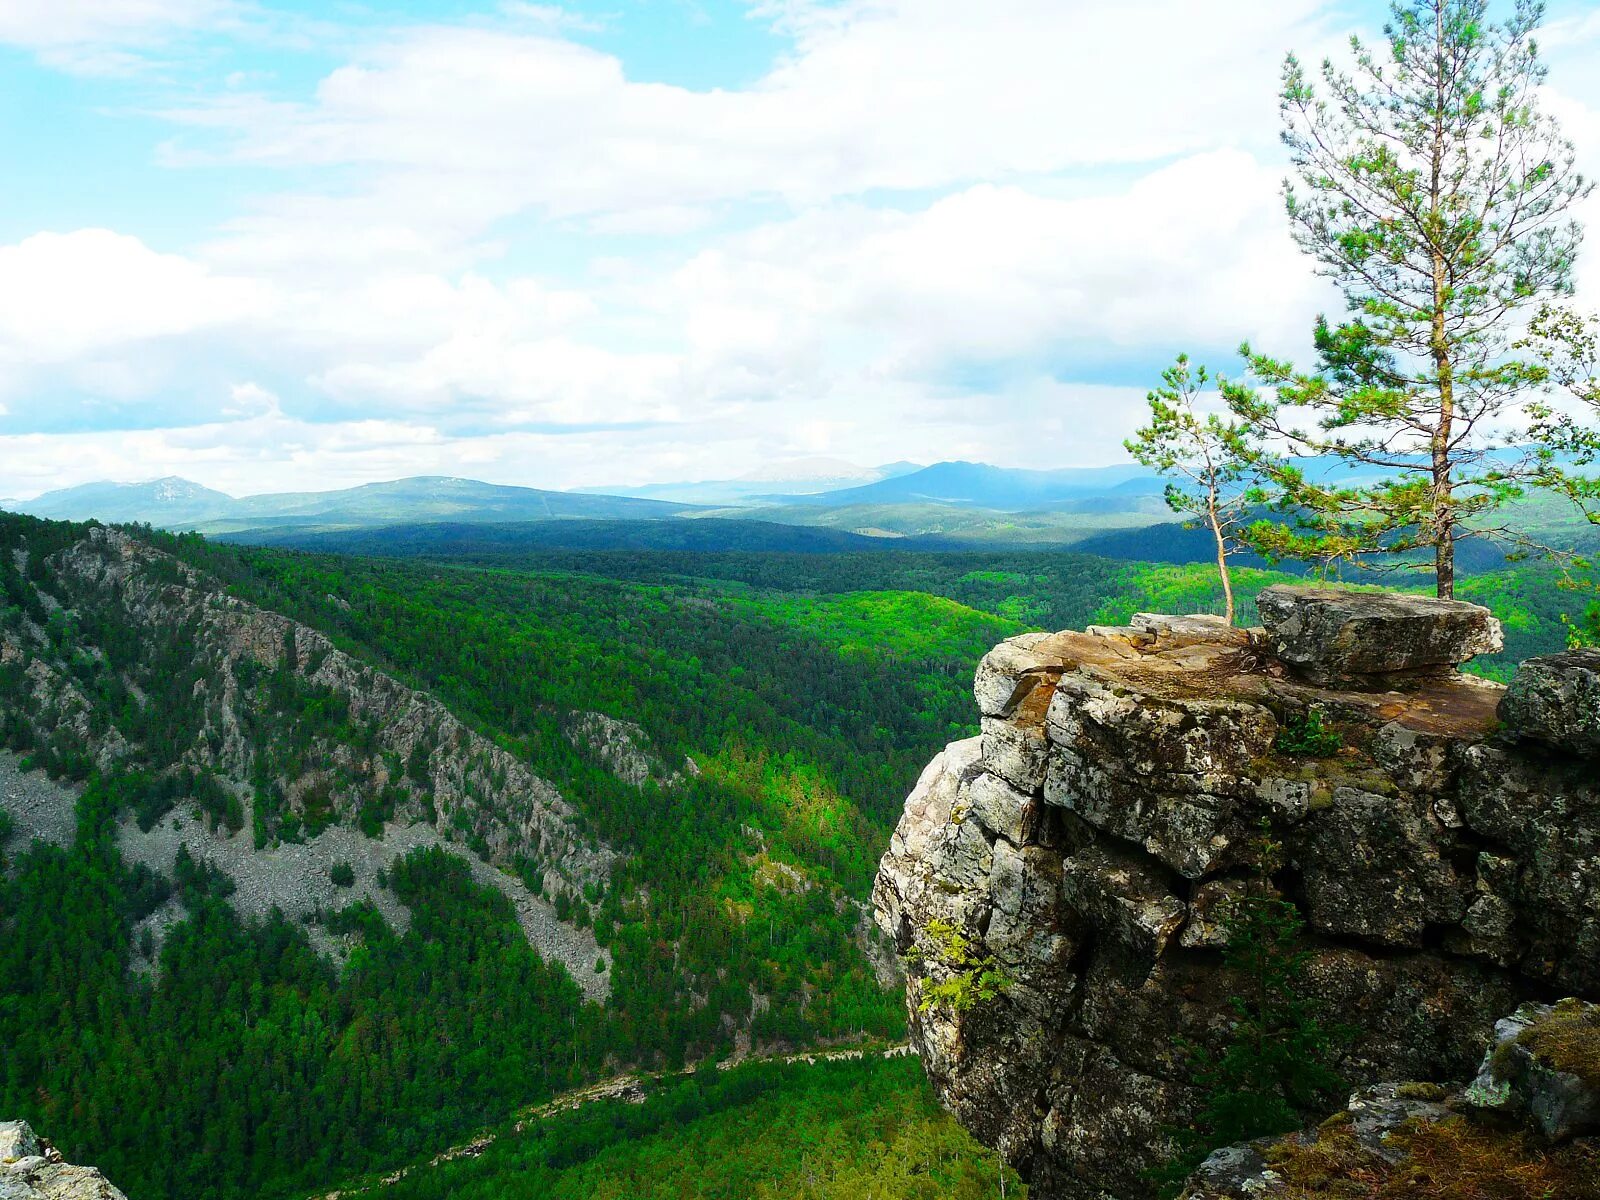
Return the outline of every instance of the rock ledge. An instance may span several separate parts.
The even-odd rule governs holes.
[[[1306,920],[1312,987],[1359,1034],[1339,1069],[1353,1087],[1397,1079],[1464,1082],[1474,1076],[1497,1019],[1531,994],[1600,999],[1600,766],[1591,755],[1561,754],[1496,713],[1506,689],[1453,671],[1451,657],[1498,647],[1498,628],[1486,614],[1363,594],[1328,640],[1340,657],[1289,661],[1275,649],[1291,639],[1229,629],[1213,619],[1140,616],[1127,627],[1013,637],[985,657],[974,682],[982,735],[950,746],[929,765],[909,798],[874,887],[875,916],[906,959],[909,1030],[937,1092],[963,1123],[1028,1176],[1036,1197],[1141,1200],[1152,1192],[1144,1171],[1170,1155],[1169,1130],[1188,1121],[1199,1102],[1184,1044],[1216,1048],[1226,1041],[1235,986],[1219,957],[1227,898],[1266,869]],[[923,1003],[927,988],[961,971],[943,952],[954,928],[1009,981],[998,999],[965,1007]],[[1306,663],[1336,664],[1333,675],[1372,665],[1389,613],[1405,632],[1404,681],[1364,671],[1354,687],[1313,683]],[[1321,621],[1351,593],[1288,597],[1284,604]],[[1283,848],[1275,869],[1260,864],[1262,830]]]

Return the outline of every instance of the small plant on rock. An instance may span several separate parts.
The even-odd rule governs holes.
[[[1226,906],[1221,923],[1225,936],[1224,962],[1238,980],[1239,990],[1230,999],[1233,1021],[1227,1042],[1218,1049],[1186,1046],[1195,1070],[1195,1082],[1204,1098],[1193,1127],[1173,1131],[1179,1150],[1171,1164],[1153,1174],[1166,1195],[1175,1195],[1178,1185],[1213,1149],[1294,1131],[1304,1123],[1304,1114],[1323,1108],[1345,1088],[1333,1066],[1346,1032],[1323,1025],[1308,974],[1311,952],[1303,947],[1304,922],[1294,905],[1280,897],[1270,879],[1282,859],[1282,848],[1264,828],[1254,847],[1258,872],[1249,889]]]
[[[1280,753],[1310,757],[1330,757],[1344,747],[1343,735],[1336,729],[1326,724],[1321,710],[1312,708],[1303,715],[1289,718],[1278,732],[1274,745]]]
[[[342,861],[334,864],[330,869],[329,874],[330,881],[337,887],[346,888],[353,886],[355,881],[355,876],[352,865],[347,861]]]
[[[940,1004],[947,1004],[956,1014],[998,997],[1011,983],[992,955],[979,951],[971,940],[951,923],[940,918],[928,922],[926,932],[934,944],[936,959],[949,973],[942,981],[927,983],[918,1006],[919,1012],[927,1013]],[[927,954],[919,948],[913,948],[906,957],[911,961],[926,960]]]

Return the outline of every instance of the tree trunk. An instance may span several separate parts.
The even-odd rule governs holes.
[[[1225,621],[1230,626],[1234,624],[1235,616],[1235,603],[1227,557],[1226,539],[1223,532],[1217,510],[1216,490],[1213,486],[1208,497],[1208,522],[1213,533],[1216,544],[1216,555],[1219,574],[1225,602]]]
[[[1432,243],[1432,282],[1431,347],[1438,390],[1437,422],[1431,436],[1432,514],[1432,537],[1435,558],[1436,596],[1452,600],[1455,584],[1452,439],[1454,415],[1453,368],[1451,349],[1445,325],[1447,266],[1439,241],[1446,110],[1444,37],[1445,31],[1445,5],[1435,3],[1436,57],[1436,103],[1429,211],[1431,228],[1427,231]]]

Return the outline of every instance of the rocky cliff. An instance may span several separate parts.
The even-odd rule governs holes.
[[[126,1200],[125,1194],[109,1183],[97,1169],[67,1164],[50,1144],[37,1136],[25,1121],[0,1121],[0,1200]]]
[[[1308,931],[1308,986],[1353,1033],[1338,1069],[1352,1085],[1391,1080],[1467,1080],[1477,1071],[1495,1021],[1526,1000],[1600,996],[1600,654],[1576,653],[1528,663],[1508,690],[1456,672],[1459,663],[1500,646],[1499,625],[1475,606],[1368,593],[1278,587],[1261,595],[1262,631],[1231,630],[1212,618],[1135,617],[1131,627],[1021,636],[1000,644],[981,663],[974,683],[982,736],[946,747],[919,779],[881,866],[874,897],[877,919],[905,957],[910,1034],[942,1099],[979,1138],[1001,1150],[1043,1197],[1142,1198],[1153,1191],[1144,1172],[1172,1154],[1172,1135],[1199,1107],[1192,1047],[1218,1049],[1228,1038],[1236,983],[1222,957],[1230,898],[1263,877],[1299,910]]]
[[[576,901],[608,885],[616,854],[586,831],[569,801],[518,758],[464,724],[435,698],[340,649],[318,630],[229,594],[223,583],[124,531],[93,526],[55,550],[24,543],[8,552],[27,605],[0,614],[0,738],[55,761],[212,780],[217,784],[203,825],[185,821],[187,803],[171,822],[123,822],[122,848],[129,858],[168,872],[180,841],[229,875],[240,888],[241,906],[261,916],[274,907],[302,917],[338,895],[327,875],[333,861],[351,862],[360,874],[355,895],[375,900],[393,920],[394,903],[370,883],[399,853],[437,843],[470,858],[479,880],[507,893],[530,940],[547,957],[562,962],[593,999],[607,995],[609,957],[588,929],[557,919],[554,898]],[[0,784],[10,771],[0,760]]]

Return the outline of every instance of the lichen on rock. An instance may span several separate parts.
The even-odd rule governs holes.
[[[125,1194],[111,1184],[97,1169],[69,1164],[47,1141],[38,1137],[26,1121],[2,1121],[0,1125],[0,1200],[127,1200]]]
[[[1600,770],[1571,748],[1552,756],[1550,739],[1497,715],[1504,689],[1454,670],[1468,656],[1499,648],[1499,627],[1484,610],[1410,597],[1311,589],[1266,598],[1274,632],[1234,630],[1213,619],[1140,615],[1127,627],[1015,637],[985,656],[974,681],[982,736],[949,746],[922,775],[882,862],[873,897],[879,923],[906,959],[909,1030],[942,1101],[1028,1178],[1035,1196],[1132,1200],[1153,1194],[1147,1171],[1174,1153],[1173,1132],[1193,1119],[1201,1103],[1191,1048],[1213,1052],[1228,1039],[1236,981],[1222,961],[1228,903],[1264,872],[1305,921],[1308,984],[1352,1033],[1338,1068],[1353,1087],[1391,1079],[1469,1080],[1497,1017],[1541,989],[1600,994]],[[992,957],[1006,980],[992,1000],[962,1008],[924,1001],[941,982],[937,931],[958,930],[977,958]],[[1281,731],[1311,713],[1338,736],[1318,754],[1296,753]],[[1264,833],[1282,861],[1262,863]]]

